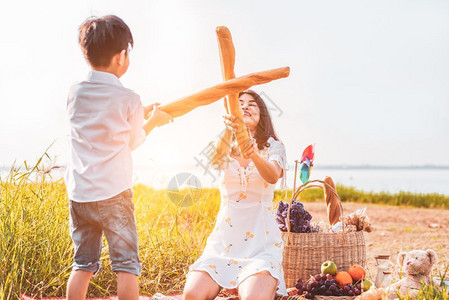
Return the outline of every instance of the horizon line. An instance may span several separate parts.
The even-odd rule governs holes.
[[[314,164],[313,169],[329,169],[334,170],[339,169],[337,170],[345,169],[349,170],[354,169],[427,169],[444,170],[449,169],[449,165],[426,164],[420,165],[384,165],[356,164],[352,165],[346,164]],[[12,165],[0,165],[0,171],[8,171],[12,169]],[[21,168],[25,165],[21,164],[15,167],[17,168]],[[59,168],[65,168],[67,165],[60,165]],[[294,163],[288,165],[294,166]],[[139,165],[134,166],[139,168]]]
[[[343,164],[329,165],[325,164],[321,165],[317,164],[313,166],[316,169],[449,169],[449,165],[423,164],[425,165],[373,165],[367,164],[351,165]]]

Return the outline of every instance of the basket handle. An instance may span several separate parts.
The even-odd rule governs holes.
[[[287,224],[286,222],[287,230],[287,236],[288,234],[287,244],[291,244],[292,242],[291,230],[290,221],[290,212],[292,205],[293,201],[294,201],[298,198],[300,193],[307,189],[314,188],[320,188],[324,190],[324,186],[325,186],[333,193],[337,196],[342,214],[343,216],[343,207],[340,199],[335,189],[329,184],[321,180],[312,180],[300,185],[293,194],[289,202],[287,213]],[[343,231],[345,231],[345,226],[341,226],[343,227]]]

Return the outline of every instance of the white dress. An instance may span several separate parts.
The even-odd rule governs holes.
[[[274,194],[275,184],[269,184],[263,179],[252,161],[247,168],[241,167],[238,161],[228,156],[226,166],[220,176],[220,183],[221,203],[214,230],[208,238],[206,246],[200,258],[190,266],[189,271],[197,270],[206,271],[218,285],[224,288],[231,289],[238,287],[240,283],[248,277],[262,271],[267,271],[278,280],[277,295],[287,295],[282,268],[282,259],[283,245],[280,231],[276,223],[272,202]],[[276,161],[284,171],[282,181],[285,186],[285,176],[287,168],[286,154],[284,145],[279,141],[269,138],[270,147],[261,150],[260,155],[269,161]]]

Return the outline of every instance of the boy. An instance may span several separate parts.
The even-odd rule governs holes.
[[[102,247],[102,232],[108,240],[112,269],[117,275],[117,292],[120,299],[138,299],[139,291],[137,278],[140,274],[141,266],[139,259],[136,227],[132,200],[132,161],[131,152],[142,143],[149,132],[156,127],[169,123],[171,116],[159,110],[156,103],[149,106],[143,107],[139,96],[132,91],[123,87],[118,79],[126,72],[129,65],[129,51],[133,44],[133,38],[129,28],[119,17],[111,15],[87,20],[79,27],[79,42],[85,58],[91,68],[88,79],[72,86],[67,101],[67,109],[70,122],[70,156],[66,176],[66,182],[70,205],[70,232],[75,248],[73,269],[68,282],[67,291],[67,299],[84,299],[91,276],[101,268],[99,260]],[[145,125],[143,118],[152,112]]]

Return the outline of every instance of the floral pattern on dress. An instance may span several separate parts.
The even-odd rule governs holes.
[[[239,197],[237,201],[238,202],[240,202],[242,200],[247,199],[247,195],[245,193],[241,193],[240,192]]]
[[[209,265],[209,268],[213,270],[217,275],[218,273],[216,269],[216,266],[214,265]]]
[[[244,241],[248,241],[250,238],[254,238],[254,234],[252,234],[252,233],[248,231],[245,236]]]

